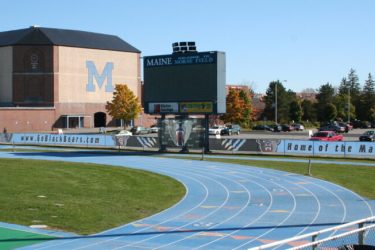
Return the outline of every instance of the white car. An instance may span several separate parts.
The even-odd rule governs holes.
[[[301,124],[294,124],[292,125],[296,131],[303,131],[305,129],[303,125]]]
[[[159,129],[159,127],[153,126],[155,127],[151,127],[150,130],[151,133],[158,133]]]
[[[122,130],[115,135],[117,136],[132,136],[132,133],[130,131],[126,130]]]
[[[224,126],[214,126],[210,128],[209,129],[209,134],[212,135],[220,135],[222,130],[226,127]]]

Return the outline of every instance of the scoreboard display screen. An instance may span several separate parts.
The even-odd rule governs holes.
[[[160,144],[169,147],[186,147],[196,149],[203,148],[204,134],[205,131],[204,126],[204,120],[196,118],[180,119],[174,119],[168,118],[166,119],[158,119],[158,126],[160,129],[158,133],[160,140]]]
[[[188,53],[177,53],[169,55],[153,56],[144,57],[144,74],[143,97],[145,112],[151,114],[212,114],[225,113],[225,53],[221,52],[214,51],[210,52]]]

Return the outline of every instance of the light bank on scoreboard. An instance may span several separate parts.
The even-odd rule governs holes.
[[[168,55],[152,56],[144,57],[144,73],[143,98],[145,113],[154,114],[222,114],[226,112],[226,97],[225,93],[226,73],[226,69],[225,52],[211,51],[209,52],[177,53]]]

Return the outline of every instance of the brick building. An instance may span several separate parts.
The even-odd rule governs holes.
[[[112,99],[115,84],[126,84],[137,96],[141,97],[140,56],[140,51],[117,36],[80,31],[34,27],[10,31],[0,32],[0,127],[12,132],[29,131],[48,131],[60,128],[89,127],[99,127],[117,124],[106,112],[105,107],[106,102]]]

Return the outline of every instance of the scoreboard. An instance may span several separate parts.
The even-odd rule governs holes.
[[[209,51],[211,52],[177,53],[168,55],[152,56],[144,57],[144,72],[143,101],[145,113],[154,114],[221,114],[226,112],[225,89],[226,77],[225,52]]]

